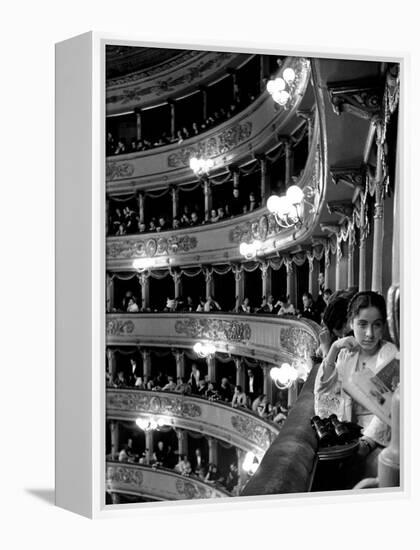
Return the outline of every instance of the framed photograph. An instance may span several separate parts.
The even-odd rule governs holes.
[[[61,43],[56,46],[56,293],[57,307],[56,352],[56,504],[89,517],[102,517],[133,508],[246,502],[274,497],[398,493],[405,491],[404,391],[405,379],[400,364],[400,215],[402,175],[401,121],[404,97],[405,56],[374,55],[364,56],[314,52],[263,45],[259,48],[149,43],[89,33]],[[77,480],[68,473],[77,469]]]

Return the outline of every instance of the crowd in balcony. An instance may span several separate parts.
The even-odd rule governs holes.
[[[147,223],[141,222],[139,214],[129,206],[120,207],[116,207],[109,216],[108,225],[108,234],[118,236],[136,234],[151,233],[181,229],[214,223],[243,214],[254,211],[259,206],[255,192],[250,192],[245,199],[239,197],[239,189],[234,189],[231,200],[225,200],[223,204],[211,209],[207,220],[206,220],[197,204],[194,210],[187,204],[183,206],[181,214],[177,217],[172,218],[163,213],[155,216],[151,216]]]
[[[224,489],[233,494],[239,494],[239,480],[237,460],[231,462],[225,475],[220,472],[216,464],[206,461],[203,456],[200,448],[196,448],[191,454],[185,454],[181,455],[162,440],[158,440],[150,456],[150,449],[145,449],[140,455],[134,450],[132,438],[128,438],[127,442],[118,453],[118,462],[136,463],[150,466],[154,468],[165,468],[170,469],[185,477],[194,478],[205,483]]]

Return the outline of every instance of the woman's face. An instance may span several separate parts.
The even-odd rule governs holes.
[[[353,319],[350,324],[357,342],[364,351],[372,353],[375,353],[383,337],[384,321],[378,308],[371,306],[366,308],[361,309],[358,314]]]

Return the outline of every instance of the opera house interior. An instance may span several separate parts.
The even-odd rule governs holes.
[[[399,486],[399,253],[398,108],[400,83],[398,64],[372,60],[295,57],[278,55],[107,45],[106,54],[106,504],[370,489]]]

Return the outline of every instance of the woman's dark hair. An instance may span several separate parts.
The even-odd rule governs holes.
[[[340,332],[346,324],[347,320],[347,315],[349,303],[356,293],[358,291],[351,289],[343,291],[337,291],[332,294],[329,302],[323,314],[323,322],[330,332],[333,333],[334,329]]]
[[[386,303],[384,298],[381,294],[371,291],[365,291],[355,294],[350,301],[347,314],[348,322],[352,320],[359,314],[360,310],[370,307],[374,307],[378,309],[380,313],[383,320],[385,321],[387,316],[386,309]]]

